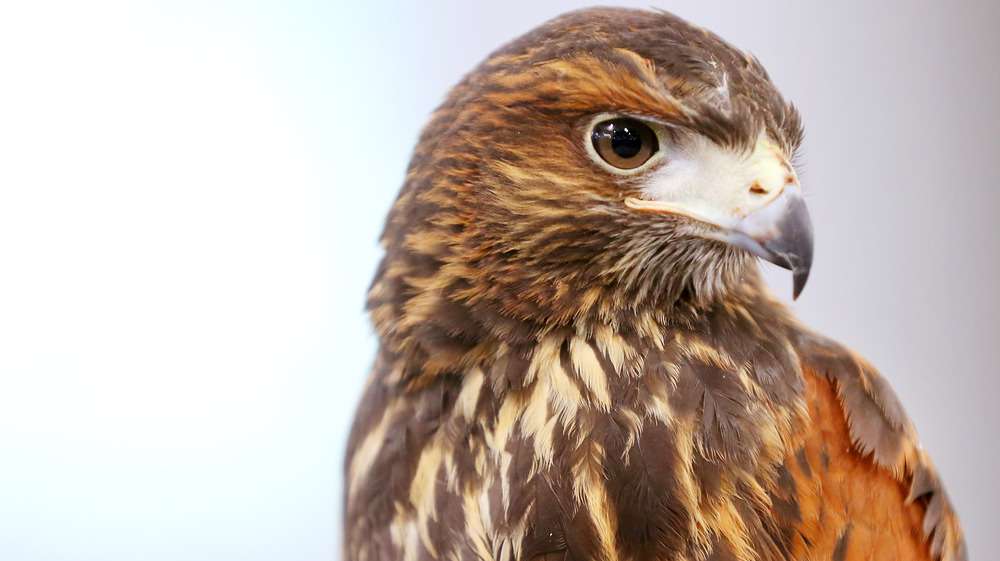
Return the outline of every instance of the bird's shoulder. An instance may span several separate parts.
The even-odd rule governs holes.
[[[866,360],[839,343],[802,328],[794,336],[805,380],[805,394],[810,420],[804,431],[802,444],[784,463],[789,478],[779,490],[798,505],[795,549],[840,560],[883,558],[929,559],[964,561],[967,557],[961,526],[933,464],[921,445],[912,424],[888,381]]]

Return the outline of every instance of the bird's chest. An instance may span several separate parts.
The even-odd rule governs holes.
[[[717,320],[717,329],[669,333],[653,339],[596,329],[587,335],[552,334],[527,347],[504,346],[488,365],[434,381],[417,389],[407,386],[394,362],[382,361],[365,399],[370,406],[356,426],[349,466],[348,510],[360,534],[377,536],[391,558],[402,552],[407,559],[528,559],[550,553],[572,559],[703,559],[711,551],[729,550],[738,558],[751,558],[763,540],[775,544],[784,538],[768,511],[779,465],[795,444],[796,428],[805,418],[799,362],[780,332]]]
[[[522,557],[550,552],[587,552],[586,558],[614,559],[620,551],[644,552],[639,557],[668,559],[715,550],[728,533],[760,523],[777,466],[786,457],[795,438],[796,425],[802,423],[801,374],[796,358],[783,350],[781,341],[756,338],[721,346],[691,333],[677,333],[661,345],[643,345],[641,340],[562,338],[543,341],[527,355],[505,357],[483,376],[482,386],[494,402],[483,408],[483,393],[478,391],[481,416],[467,448],[479,467],[477,505],[489,528],[520,546]],[[730,551],[750,545],[728,544]]]

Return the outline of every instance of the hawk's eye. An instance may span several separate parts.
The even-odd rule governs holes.
[[[595,125],[591,136],[594,148],[599,156],[610,165],[620,169],[629,170],[637,168],[649,160],[658,149],[658,140],[656,135],[649,126],[637,120],[629,118],[615,118],[599,122]]]

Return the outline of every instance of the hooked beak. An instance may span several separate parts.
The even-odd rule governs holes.
[[[797,299],[806,284],[811,267],[813,252],[813,234],[811,220],[800,190],[795,188],[786,188],[780,195],[767,205],[749,214],[737,222],[731,229],[718,231],[718,239],[744,249],[768,261],[791,271],[793,279],[793,299]]]

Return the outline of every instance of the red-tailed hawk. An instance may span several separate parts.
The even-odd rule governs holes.
[[[799,115],[774,87],[760,63],[709,32],[667,13],[595,8],[556,18],[498,50],[456,86],[426,126],[383,235],[385,253],[367,300],[381,345],[353,427],[347,454],[345,532],[347,559],[360,561],[499,560],[965,560],[961,526],[903,408],[884,379],[863,359],[803,326],[767,291],[756,270],[755,255],[792,270],[796,296],[806,282],[812,258],[812,230],[792,160],[802,137]]]

